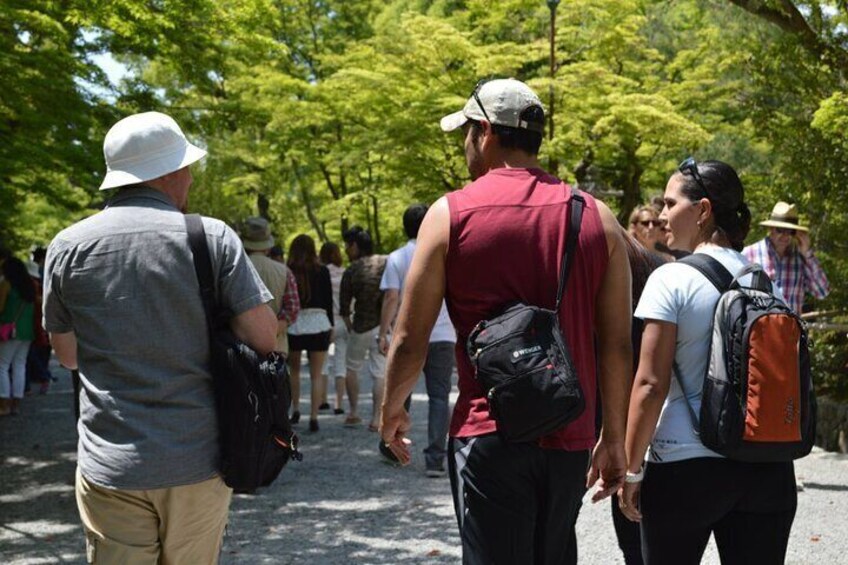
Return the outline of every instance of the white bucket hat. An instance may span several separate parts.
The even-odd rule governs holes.
[[[104,190],[151,180],[181,169],[203,158],[208,152],[189,143],[179,126],[170,116],[157,112],[146,112],[129,116],[117,122],[106,135],[103,148],[107,171],[100,188]]]
[[[536,106],[543,108],[542,102],[533,90],[524,83],[511,78],[492,80],[478,85],[467,101],[462,110],[443,117],[440,122],[441,129],[446,132],[452,131],[461,127],[470,120],[491,122],[491,124],[542,132],[543,124],[521,120],[520,115],[529,107]]]

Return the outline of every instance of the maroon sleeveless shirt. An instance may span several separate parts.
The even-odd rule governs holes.
[[[505,305],[518,301],[552,309],[555,305],[558,278],[567,232],[567,211],[572,189],[556,178],[538,169],[516,169],[502,168],[491,171],[461,190],[446,195],[450,211],[450,238],[446,261],[446,303],[458,336],[456,347],[459,395],[453,414],[450,429],[451,437],[469,437],[495,432],[496,424],[489,416],[487,402],[477,381],[465,347],[468,334],[478,322],[498,314]],[[596,201],[585,193],[586,202],[577,249],[559,315],[561,326],[574,360],[586,399],[586,409],[580,417],[562,429],[540,440],[541,447],[573,450],[591,449],[595,442],[596,378],[596,355],[594,339],[595,305],[602,279],[608,265],[608,250]]]

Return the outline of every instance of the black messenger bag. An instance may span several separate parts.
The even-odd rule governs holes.
[[[291,459],[301,460],[302,456],[298,449],[298,436],[293,432],[288,416],[288,407],[291,401],[290,381],[285,360],[275,352],[263,357],[236,337],[229,328],[228,321],[222,319],[216,306],[213,270],[201,217],[196,214],[188,214],[185,218],[196,273],[199,281],[209,334],[211,355],[211,368],[214,384],[221,456],[220,471],[225,484],[238,493],[252,493],[259,487],[270,485]]]
[[[498,316],[478,323],[467,338],[467,350],[478,379],[488,400],[490,414],[496,422],[499,434],[509,442],[530,442],[561,428],[578,417],[584,410],[585,400],[570,353],[562,335],[558,314],[576,248],[585,202],[579,190],[572,189],[567,239],[559,279],[555,309],[551,310],[522,303],[516,303],[509,306]]]

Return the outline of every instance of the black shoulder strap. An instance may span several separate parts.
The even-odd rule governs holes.
[[[70,371],[71,373],[72,382],[74,398],[74,412],[76,421],[79,421],[80,417],[80,403],[81,381],[78,368]]]
[[[210,335],[214,326],[215,298],[212,264],[201,216],[197,214],[185,214],[185,220],[190,248],[192,252],[194,266],[200,289]]]
[[[734,278],[732,274],[717,260],[710,256],[702,253],[694,253],[676,261],[680,263],[688,265],[696,269],[704,275],[716,288],[721,294],[730,288]]]
[[[580,232],[585,201],[580,191],[572,187],[570,205],[566,207],[570,212],[570,218],[568,222],[568,231],[564,255],[562,263],[558,286],[555,311],[559,311],[566,284],[568,279]]]

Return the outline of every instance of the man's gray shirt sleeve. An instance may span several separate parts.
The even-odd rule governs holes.
[[[73,327],[70,314],[62,301],[61,292],[60,275],[64,271],[65,247],[60,239],[55,239],[48,247],[45,266],[45,273],[43,283],[43,326],[48,332],[57,333],[67,333],[73,331]]]

